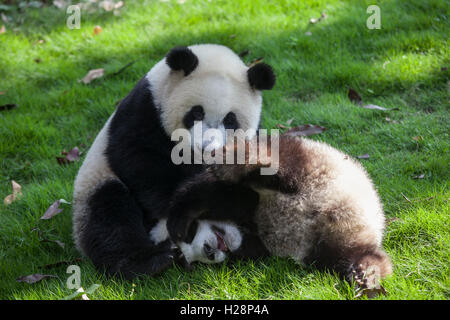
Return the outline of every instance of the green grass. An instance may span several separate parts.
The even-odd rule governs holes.
[[[82,13],[81,30],[69,30],[65,25],[66,13],[53,7],[29,8],[20,13],[9,11],[5,13],[13,19],[6,26],[7,32],[0,35],[0,92],[0,104],[15,103],[18,108],[0,113],[0,195],[2,199],[11,192],[10,179],[15,180],[23,186],[23,197],[9,206],[0,205],[0,299],[58,299],[73,293],[66,286],[66,266],[45,270],[42,265],[79,257],[71,238],[71,206],[66,204],[62,213],[48,221],[39,220],[49,205],[61,197],[71,202],[74,179],[81,162],[64,167],[58,165],[54,157],[77,145],[85,153],[117,102],[127,94],[138,80],[173,46],[200,43],[220,43],[228,46],[238,53],[248,49],[252,52],[243,59],[248,62],[261,56],[275,68],[278,77],[275,89],[264,93],[263,127],[271,128],[294,117],[293,125],[309,123],[325,126],[327,131],[311,138],[324,141],[354,156],[370,153],[370,159],[361,160],[371,175],[380,193],[388,218],[398,218],[387,226],[384,247],[394,262],[394,274],[382,283],[389,295],[378,299],[450,299],[449,141],[449,72],[444,67],[449,67],[449,1],[296,1],[187,1],[184,5],[172,0],[168,2],[152,1],[127,1],[119,16],[108,13]],[[350,299],[355,297],[354,289],[334,275],[299,266],[288,259],[271,258],[263,261],[241,263],[235,266],[197,266],[192,273],[174,267],[158,277],[137,280],[133,283],[115,279],[111,280],[96,272],[89,261],[78,262],[82,272],[82,286],[86,288],[95,283],[102,285],[90,298],[99,299]],[[347,99],[348,87],[356,88],[366,102],[400,110],[385,112],[358,108]],[[131,61],[136,62],[118,75],[96,80],[87,86],[78,82],[90,69],[105,68],[107,73],[113,73]],[[381,7],[381,30],[366,29],[366,6],[375,3]],[[33,273],[51,273],[59,277],[32,284],[15,282],[18,276]],[[51,242],[40,242],[37,233],[29,231],[37,226],[49,239],[58,239],[66,243],[65,250]],[[323,10],[329,17],[313,26],[309,18],[318,17]],[[94,37],[92,32],[95,25],[101,25],[104,32]],[[398,123],[386,122],[387,116]],[[424,137],[416,143],[414,136]],[[424,179],[413,179],[423,173]]]

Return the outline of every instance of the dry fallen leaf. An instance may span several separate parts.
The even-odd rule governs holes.
[[[4,203],[5,205],[9,205],[10,204],[16,200],[21,196],[23,195],[21,190],[21,186],[16,182],[13,180],[11,181],[13,193],[4,198]]]
[[[3,24],[2,27],[0,29],[0,34],[2,34],[6,32],[6,28]]]
[[[56,276],[55,275],[37,274],[30,274],[32,275],[23,276],[19,276],[17,279],[18,282],[25,282],[31,284],[41,281],[42,279],[49,278],[56,278]]]
[[[101,26],[97,26],[99,25],[95,26],[93,30],[93,34],[96,35],[100,34],[102,31],[102,30]]]
[[[369,159],[370,157],[371,156],[367,153],[364,154],[357,157],[359,159]]]
[[[42,217],[39,219],[45,220],[49,219],[63,211],[63,209],[59,208],[59,206],[61,203],[68,204],[70,203],[63,199],[61,199],[56,201],[46,210],[46,211]]]
[[[368,105],[364,105],[361,107],[368,109],[382,110],[384,111],[389,110],[389,109],[375,105],[371,104],[366,104]]]
[[[350,88],[349,89],[348,93],[348,97],[352,103],[362,106],[362,99],[360,95],[354,89]]]
[[[421,136],[416,136],[412,138],[413,140],[417,142],[422,141],[423,141],[423,137]]]
[[[282,124],[277,124],[276,127],[282,129],[290,129],[290,127],[288,126],[286,126]]]
[[[60,165],[63,165],[71,163],[71,162],[78,161],[80,157],[81,153],[78,148],[79,147],[74,147],[73,149],[68,152],[67,152],[64,150],[60,153],[66,157],[56,157],[57,160]]]
[[[362,99],[361,97],[355,89],[349,88],[348,95],[348,99],[349,97],[350,101],[359,106],[363,108],[370,109],[386,111],[393,110],[398,110],[398,108],[396,108],[388,109],[377,105],[369,104],[364,104]]]
[[[324,127],[316,125],[307,124],[305,125],[301,125],[293,128],[289,130],[285,133],[285,135],[292,136],[308,136],[321,133],[325,131],[327,129]]]
[[[83,83],[88,84],[93,80],[98,78],[103,77],[104,73],[104,69],[102,68],[98,68],[100,69],[94,69],[89,71],[88,74],[82,79],[78,81]]]
[[[4,95],[5,93],[6,92],[0,91],[0,95]]]
[[[263,62],[264,58],[260,57],[261,58],[257,58],[251,61],[248,65],[249,69],[250,68],[259,63]]]
[[[81,154],[78,148],[79,147],[75,147],[67,153],[66,158],[66,159],[71,162],[80,160],[79,159]]]

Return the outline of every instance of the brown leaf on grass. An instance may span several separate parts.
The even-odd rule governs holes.
[[[95,79],[100,78],[104,76],[104,69],[102,68],[98,68],[100,69],[94,69],[89,71],[85,77],[82,79],[78,81],[83,83],[88,84]]]
[[[362,107],[368,109],[381,110],[385,111],[389,110],[389,109],[375,105],[371,104],[365,104],[367,105],[363,105]]]
[[[2,34],[6,32],[6,28],[3,24],[2,27],[0,29],[0,34]]]
[[[407,196],[402,193],[401,192],[402,197],[408,202],[411,204],[412,204],[412,202]]]
[[[284,124],[277,124],[276,127],[282,129],[290,129],[291,127],[283,125]]]
[[[369,159],[370,157],[371,156],[367,153],[364,154],[356,157],[359,159]]]
[[[71,162],[80,160],[79,159],[81,154],[78,148],[79,147],[74,147],[73,149],[69,151],[66,155],[66,159]]]
[[[4,104],[6,105],[1,105],[0,107],[0,111],[5,111],[13,109],[17,107],[17,105],[15,104]]]
[[[264,58],[262,57],[258,57],[260,58],[253,59],[250,63],[249,61],[248,67],[250,68],[257,64],[261,63],[262,61],[263,63]]]
[[[320,134],[326,130],[326,128],[321,126],[315,125],[307,124],[305,125],[301,125],[293,128],[287,131],[285,134],[291,136],[308,136],[316,134]]]
[[[101,26],[98,25],[94,27],[93,31],[93,35],[97,35],[101,33],[102,31],[102,30]]]
[[[61,203],[68,204],[70,203],[63,199],[58,199],[60,200],[55,201],[46,211],[42,217],[39,219],[45,220],[49,219],[63,211],[63,209],[59,208],[59,206]]]
[[[0,91],[0,95],[4,95],[5,93],[6,92]]]
[[[424,140],[422,136],[416,136],[412,138],[413,140],[417,142],[422,141]]]
[[[10,204],[16,200],[21,196],[23,195],[21,189],[22,189],[21,186],[15,181],[13,180],[11,181],[13,193],[5,197],[4,202],[5,205],[9,205]]]
[[[16,281],[19,282],[23,282],[31,284],[38,282],[46,278],[56,278],[56,276],[55,275],[39,274],[30,274],[32,275],[23,276],[19,276]]]
[[[362,99],[361,97],[355,89],[349,88],[348,95],[349,100],[360,107],[368,109],[379,110],[385,111],[394,110],[399,110],[399,108],[394,108],[388,109],[377,105],[371,104],[364,104]]]
[[[362,99],[360,95],[354,89],[350,88],[349,89],[348,93],[348,97],[352,103],[362,106]]]
[[[80,157],[81,153],[78,148],[79,147],[74,147],[73,149],[68,152],[67,152],[64,150],[60,153],[66,157],[56,157],[57,161],[60,165],[63,165],[68,164],[75,161],[78,161]]]

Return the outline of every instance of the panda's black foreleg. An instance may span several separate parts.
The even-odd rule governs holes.
[[[119,273],[126,278],[132,278],[140,274],[152,275],[160,272],[173,264],[174,255],[170,240],[155,246],[151,241],[143,225],[143,213],[129,193],[128,188],[117,180],[110,180],[97,189],[88,202],[87,206],[88,219],[81,236],[80,243],[84,252],[93,262],[96,267],[105,270],[107,274],[113,275]]]
[[[224,221],[229,220],[242,225],[244,224],[251,223],[259,202],[259,194],[246,186],[229,182],[219,181],[214,177],[208,173],[204,173],[185,183],[174,194],[171,205],[169,208],[167,226],[170,237],[175,242],[182,241],[187,235],[190,224],[197,219],[207,219],[219,221]]]

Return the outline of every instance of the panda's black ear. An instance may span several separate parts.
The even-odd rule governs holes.
[[[197,67],[198,63],[198,58],[189,48],[180,46],[172,49],[166,56],[166,62],[169,67],[173,70],[178,71],[183,69],[185,76],[187,76]]]
[[[268,65],[264,63],[260,63],[253,66],[247,70],[248,79],[250,86],[258,90],[268,90],[272,89],[275,84],[276,78],[272,68]]]

